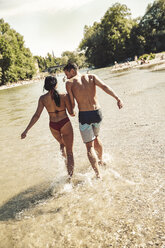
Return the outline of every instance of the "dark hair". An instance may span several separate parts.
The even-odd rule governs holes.
[[[52,98],[54,99],[55,103],[59,108],[60,106],[60,96],[57,90],[56,90],[53,88],[57,85],[57,81],[56,77],[51,76],[47,76],[45,79],[44,85],[44,89],[48,91],[52,91],[53,95],[52,93]]]
[[[69,63],[64,67],[64,71],[69,71],[69,73],[71,69],[73,69],[77,71],[78,70],[78,66],[74,63]]]

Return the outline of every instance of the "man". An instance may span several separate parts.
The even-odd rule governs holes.
[[[100,106],[96,94],[96,86],[100,87],[105,92],[113,97],[117,100],[117,104],[120,110],[124,106],[121,100],[110,87],[103,83],[96,75],[90,74],[81,75],[78,70],[77,64],[72,63],[68,63],[64,68],[65,74],[68,80],[66,83],[66,89],[69,95],[73,109],[74,109],[75,105],[75,98],[78,104],[79,114],[79,125],[80,131],[83,141],[86,145],[88,158],[96,174],[96,178],[100,178],[99,165],[103,165],[102,155],[103,151],[102,143],[98,137],[102,116]]]

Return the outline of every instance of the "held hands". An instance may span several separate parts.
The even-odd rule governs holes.
[[[21,135],[21,139],[27,138],[26,137],[27,131],[24,131]]]
[[[72,114],[69,114],[73,117],[76,116],[76,112],[74,110]]]
[[[123,106],[123,103],[119,98],[117,101],[117,104],[120,110]]]

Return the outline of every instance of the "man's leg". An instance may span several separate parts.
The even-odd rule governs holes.
[[[97,136],[94,141],[94,148],[97,154],[99,161],[98,163],[101,165],[103,165],[102,157],[103,151],[103,147],[101,142],[98,136]]]
[[[92,166],[92,167],[94,170],[96,174],[96,177],[99,178],[100,178],[100,175],[98,165],[97,155],[96,155],[94,147],[94,141],[92,141],[87,143],[86,142],[87,154],[88,158]]]
[[[94,143],[94,147],[96,151],[99,161],[98,164],[101,165],[106,165],[105,161],[104,163],[102,158],[103,152],[103,147],[101,141],[98,136],[99,135],[100,127],[101,122],[97,123],[94,123],[93,126],[93,131],[96,138],[95,137]]]

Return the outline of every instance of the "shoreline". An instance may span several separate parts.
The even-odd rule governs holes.
[[[129,65],[122,64],[118,64],[117,67],[115,65],[108,67],[112,73],[119,73],[127,70],[138,69],[151,69],[152,72],[161,71],[165,70],[165,59],[160,59],[160,57],[156,57],[155,59],[149,60],[149,62],[141,65],[139,64],[135,61],[131,61],[130,60]],[[6,85],[2,85],[0,86],[0,90],[11,89],[9,88],[17,87],[30,84],[35,83],[43,79],[44,79],[47,74],[48,73],[43,73],[45,74],[39,74],[32,79],[30,80],[24,80],[12,83],[7,83]]]
[[[118,64],[117,66],[113,65],[111,71],[112,73],[117,72],[122,72],[127,70],[136,69],[152,69],[152,71],[160,71],[165,70],[165,59],[155,58],[155,59],[147,61],[146,63],[142,64],[140,64],[135,61],[131,61],[130,60],[129,65],[125,65],[124,63],[122,64]]]
[[[24,80],[12,83],[7,83],[6,85],[2,85],[0,86],[0,90],[3,90],[17,87],[30,84],[35,83],[36,83],[41,80],[44,79],[45,75],[43,74],[41,75],[35,76],[33,79],[29,80]]]

